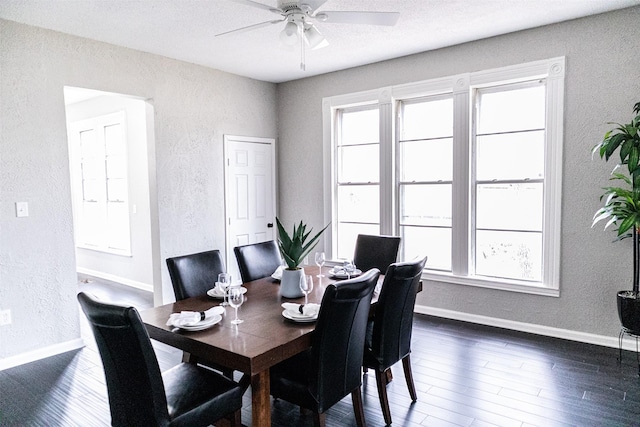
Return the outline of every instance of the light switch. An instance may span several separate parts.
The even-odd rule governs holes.
[[[16,216],[19,217],[28,217],[28,202],[16,202]]]

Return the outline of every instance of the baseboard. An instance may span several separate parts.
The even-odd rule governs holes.
[[[95,271],[87,268],[77,267],[77,272],[80,273],[90,275],[99,278],[115,282],[132,287],[146,291],[153,292],[153,286],[149,284],[122,277],[99,271]]]
[[[83,339],[79,338],[73,340],[53,345],[2,359],[0,359],[0,371],[46,358],[70,351],[79,349],[85,346]]]
[[[618,337],[605,336],[563,329],[528,323],[512,321],[503,319],[437,308],[421,305],[415,305],[415,312],[422,314],[479,324],[530,333],[569,340],[609,347],[618,348],[619,344]],[[636,352],[635,339],[630,337],[623,340],[623,349]]]

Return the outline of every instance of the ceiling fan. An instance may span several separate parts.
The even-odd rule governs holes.
[[[320,22],[350,24],[361,24],[391,26],[395,25],[399,17],[399,12],[346,11],[316,11],[328,0],[278,0],[276,7],[250,0],[229,0],[234,2],[261,9],[280,15],[280,19],[266,21],[217,34],[216,37],[224,36],[253,30],[267,26],[284,23],[284,27],[280,33],[280,41],[287,46],[293,46],[300,42],[301,50],[301,59],[300,68],[305,71],[305,45],[312,49],[319,49],[329,44],[325,37],[319,31],[314,22]]]

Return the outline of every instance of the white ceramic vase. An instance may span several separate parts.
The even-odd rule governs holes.
[[[304,268],[300,268],[292,270],[285,268],[282,273],[282,276],[280,286],[280,296],[287,298],[298,298],[304,296],[300,288],[300,279],[304,274]]]

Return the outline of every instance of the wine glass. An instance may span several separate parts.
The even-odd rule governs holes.
[[[323,252],[316,252],[315,255],[315,262],[316,264],[319,268],[319,274],[315,277],[324,277],[324,276],[321,269],[325,263],[325,253]]]
[[[301,275],[300,280],[300,288],[304,295],[305,299],[304,305],[305,303],[305,306],[308,302],[308,295],[313,289],[313,280],[311,275]]]
[[[354,264],[352,260],[348,259],[344,261],[343,266],[344,270],[347,275],[347,278],[350,279],[352,274],[354,274],[356,269]]]
[[[229,287],[231,284],[231,275],[227,273],[220,273],[218,276],[218,284],[223,292],[223,302],[219,305],[223,306],[227,306],[228,305],[227,298],[227,291]]]
[[[235,319],[230,322],[235,325],[239,324],[244,321],[238,318],[238,308],[242,305],[244,301],[244,296],[243,289],[240,285],[237,285],[229,287],[229,305],[235,309]]]

